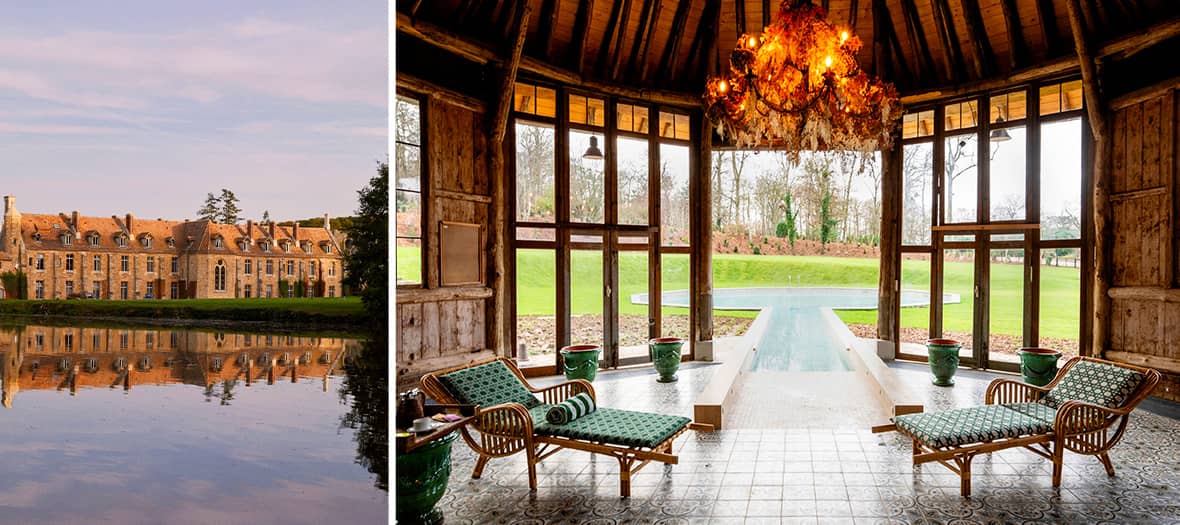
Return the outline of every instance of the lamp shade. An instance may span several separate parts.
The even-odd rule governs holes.
[[[590,144],[582,157],[583,159],[592,160],[603,160],[604,156],[598,145],[597,137],[591,135],[590,140]]]
[[[1010,140],[1011,136],[1007,133],[1006,129],[996,129],[991,131],[990,136],[990,141],[995,142],[1002,142]],[[1004,123],[1004,119],[1002,116],[998,116],[993,124],[999,125]]]

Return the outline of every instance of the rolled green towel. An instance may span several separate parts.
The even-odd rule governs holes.
[[[549,408],[546,414],[546,419],[550,424],[563,425],[588,414],[595,411],[596,407],[593,398],[587,393],[582,392],[560,403]]]

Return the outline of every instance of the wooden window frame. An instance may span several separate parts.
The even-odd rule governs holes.
[[[418,148],[419,175],[419,187],[418,191],[398,189],[395,174],[394,179],[394,200],[396,204],[396,192],[418,193],[420,206],[419,215],[419,237],[399,236],[396,225],[396,212],[395,210],[394,240],[393,249],[396,257],[397,240],[402,238],[417,239],[419,244],[419,274],[417,283],[398,283],[396,264],[394,270],[394,279],[395,289],[422,289],[427,287],[428,267],[429,262],[428,251],[429,238],[427,234],[430,200],[428,145],[428,114],[429,98],[422,94],[399,88],[395,92],[395,112],[397,99],[402,98],[413,100],[418,106],[418,128],[419,132],[418,145],[398,141],[395,133],[392,137],[395,149],[398,145],[406,145]],[[331,254],[330,246],[324,245],[324,253]],[[269,248],[263,250],[269,252]]]

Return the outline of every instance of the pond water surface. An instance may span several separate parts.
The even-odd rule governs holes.
[[[3,395],[0,410],[0,523],[387,523],[385,428],[367,428],[366,423],[385,419],[384,397],[365,390],[377,382],[359,375],[368,343],[346,338],[201,332],[179,330],[12,325],[0,328],[0,385]]]

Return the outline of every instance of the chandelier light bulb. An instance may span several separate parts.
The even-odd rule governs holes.
[[[750,50],[755,48],[757,44],[757,40],[754,36],[750,36],[747,42],[747,46]]]
[[[718,85],[718,92],[723,94],[727,92],[728,90],[728,84],[726,80],[722,79],[720,79]]]
[[[840,34],[840,42],[842,46],[848,39],[849,35],[848,31],[842,31]]]
[[[826,57],[824,62],[825,66],[826,69],[831,68],[833,61],[833,59],[830,55]]]

